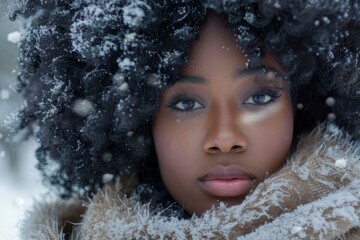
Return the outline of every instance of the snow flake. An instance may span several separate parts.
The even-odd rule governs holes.
[[[4,135],[0,132],[0,140],[3,139]]]
[[[108,152],[107,152],[103,154],[102,158],[104,162],[110,162],[112,159],[112,154]]]
[[[122,91],[128,91],[129,90],[129,86],[128,83],[125,82],[119,86],[119,90]]]
[[[133,131],[129,131],[125,134],[129,137],[130,137],[135,133]]]
[[[315,26],[319,26],[320,22],[319,20],[315,20],[314,23]]]
[[[3,150],[1,151],[0,152],[0,158],[4,158],[5,156],[6,155],[4,150]]]
[[[109,173],[105,173],[102,177],[102,181],[104,184],[108,183],[113,180],[114,176],[114,175]]]
[[[118,86],[121,86],[124,82],[124,75],[119,73],[116,73],[113,77],[113,83]]]
[[[131,42],[134,41],[136,37],[136,33],[129,33],[125,35],[125,39],[123,39],[127,42]]]
[[[0,92],[0,99],[5,100],[10,98],[10,91],[6,89],[2,89]]]
[[[19,31],[15,31],[10,33],[9,33],[7,37],[7,40],[10,42],[14,43],[18,43],[20,41],[21,37],[21,33]]]
[[[333,97],[328,97],[325,102],[327,106],[332,107],[334,106],[336,101],[335,100]]]
[[[324,16],[323,18],[322,16],[322,21],[327,24],[330,24],[331,21],[330,20],[328,17]]]
[[[294,226],[294,228],[293,226],[290,232],[292,235],[296,234],[302,230],[302,227],[298,226]]]
[[[244,17],[245,20],[249,23],[253,23],[255,20],[255,15],[254,14],[250,12],[246,12],[245,16]]]
[[[20,198],[18,198],[13,201],[13,206],[17,207],[18,208],[22,207],[22,205],[23,207],[25,203],[24,199]]]
[[[142,22],[143,18],[145,17],[145,13],[143,8],[147,8],[150,9],[150,8],[147,4],[142,1],[136,1],[138,2],[134,2],[129,5],[124,7],[123,10],[123,20],[124,24],[134,27],[139,26]]]
[[[326,130],[333,135],[337,135],[341,134],[342,131],[341,131],[337,125],[333,124],[328,124]]]
[[[345,168],[347,165],[347,160],[342,158],[335,161],[335,167],[341,168]]]
[[[327,117],[329,121],[334,121],[336,119],[336,115],[333,113],[329,113]]]
[[[129,70],[131,67],[135,66],[135,63],[128,58],[124,58],[123,60],[118,60],[118,64],[121,69],[125,70]]]
[[[93,103],[85,99],[77,99],[73,105],[73,106],[72,110],[77,114],[80,116],[84,117],[88,115],[94,108]]]
[[[275,2],[274,5],[275,8],[281,8],[281,4],[279,2]]]
[[[301,110],[305,107],[304,106],[302,103],[298,103],[297,105],[297,109],[300,110]]]

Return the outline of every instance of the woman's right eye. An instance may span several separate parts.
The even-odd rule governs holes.
[[[186,99],[182,100],[179,100],[172,104],[170,104],[170,108],[175,110],[182,111],[192,111],[198,109],[203,108],[203,105],[198,102],[198,101],[191,99]]]

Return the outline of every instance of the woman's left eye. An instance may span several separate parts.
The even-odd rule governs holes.
[[[247,98],[244,103],[246,104],[259,105],[264,105],[269,103],[280,97],[280,96],[277,91],[270,91],[268,92],[263,92],[265,93],[259,92],[261,93],[256,93]]]
[[[191,99],[187,99],[185,100],[181,100],[172,105],[172,109],[174,109],[180,111],[191,111],[196,109],[203,108],[203,105],[196,101]]]

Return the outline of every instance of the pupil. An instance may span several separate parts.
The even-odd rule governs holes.
[[[265,95],[256,95],[254,96],[253,97],[253,101],[256,103],[263,103],[265,99]]]
[[[184,101],[183,101],[182,105],[184,109],[192,109],[194,106],[194,101],[188,100]]]

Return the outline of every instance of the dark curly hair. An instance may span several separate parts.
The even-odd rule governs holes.
[[[359,66],[360,42],[360,2],[353,0],[340,1],[272,0],[168,0],[164,1],[142,0],[26,0],[12,14],[12,18],[20,16],[28,20],[20,42],[19,73],[16,89],[26,99],[26,105],[19,113],[19,129],[35,129],[33,125],[38,125],[36,133],[40,146],[37,150],[38,166],[48,183],[56,187],[60,195],[64,197],[77,193],[82,195],[95,192],[103,183],[104,177],[113,175],[121,177],[136,172],[141,183],[161,186],[161,179],[157,167],[156,157],[152,141],[150,126],[162,91],[176,82],[179,71],[189,58],[189,44],[198,37],[199,28],[208,9],[227,14],[229,28],[235,32],[238,43],[249,55],[249,64],[256,63],[264,54],[265,49],[271,49],[287,70],[287,76],[294,99],[294,106],[298,108],[296,119],[296,136],[311,129],[329,117],[358,139],[360,96]],[[326,101],[330,96],[337,101]]]

